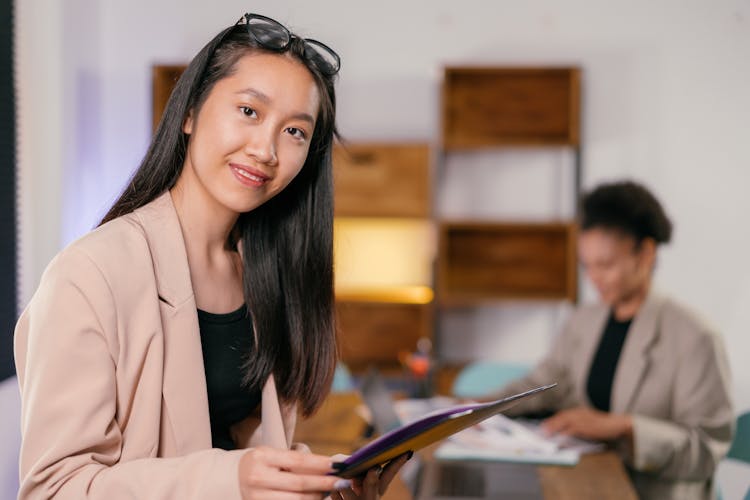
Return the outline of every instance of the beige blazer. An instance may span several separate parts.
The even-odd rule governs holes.
[[[640,496],[645,499],[704,499],[713,497],[711,479],[717,464],[727,451],[732,437],[734,420],[726,355],[721,338],[691,313],[671,300],[651,294],[631,324],[613,380],[611,412],[633,415],[634,445],[632,451],[619,442],[618,447]],[[557,388],[530,399],[508,412],[516,414],[591,405],[586,392],[588,372],[610,311],[606,305],[579,307],[556,340],[548,356],[528,376],[503,388],[503,394],[511,394],[530,387],[555,382],[559,384]]]
[[[207,395],[196,307],[181,228],[168,191],[150,204],[98,228],[61,252],[49,265],[34,296],[20,318],[15,331],[15,356],[22,397],[22,446],[20,460],[20,499],[213,499],[240,499],[237,464],[244,451],[212,450]],[[249,418],[232,430],[240,448],[263,444],[280,448],[290,447],[296,415],[294,406],[280,405],[272,376],[263,387],[261,414]]]

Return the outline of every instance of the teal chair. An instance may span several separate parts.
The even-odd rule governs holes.
[[[731,446],[727,454],[727,458],[733,459],[750,464],[750,411],[738,416],[735,435]]]
[[[525,364],[513,362],[489,361],[477,361],[469,364],[460,371],[452,386],[452,392],[455,397],[466,399],[472,399],[485,397],[500,389],[508,383],[525,375],[530,371],[531,367]]]
[[[354,390],[355,386],[352,375],[345,363],[339,362],[336,367],[332,384],[331,392],[348,392]]]
[[[736,424],[735,435],[733,439],[732,444],[727,454],[726,459],[730,459],[742,462],[750,465],[750,410],[739,416]],[[743,500],[750,500],[750,488],[745,495]],[[722,499],[721,493],[717,496]]]

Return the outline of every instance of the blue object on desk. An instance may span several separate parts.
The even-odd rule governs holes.
[[[469,364],[460,371],[453,385],[452,390],[454,396],[460,398],[479,398],[490,395],[512,381],[522,377],[530,371],[531,366],[520,363],[496,361],[477,361]]]

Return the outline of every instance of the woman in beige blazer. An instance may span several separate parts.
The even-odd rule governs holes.
[[[728,366],[721,338],[692,312],[675,302],[652,291],[651,283],[658,245],[671,239],[671,225],[659,203],[647,189],[633,181],[601,185],[583,198],[579,254],[584,269],[600,295],[601,303],[576,310],[544,360],[527,376],[503,388],[502,395],[556,381],[559,387],[530,399],[511,410],[511,414],[555,412],[544,424],[548,431],[611,442],[619,451],[641,498],[659,500],[707,499],[713,497],[712,478],[717,464],[727,451],[732,437],[733,413],[730,397]]]
[[[336,360],[333,316],[331,148],[335,130],[334,78],[339,69],[339,56],[320,42],[300,39],[272,19],[247,13],[236,25],[222,31],[199,52],[178,81],[144,161],[99,227],[60,253],[48,267],[33,298],[19,320],[15,336],[15,353],[22,398],[22,448],[20,461],[21,499],[186,499],[317,498],[333,490],[336,498],[377,498],[406,457],[351,484],[332,475],[332,458],[290,448],[297,408],[307,416],[321,403],[330,385]]]

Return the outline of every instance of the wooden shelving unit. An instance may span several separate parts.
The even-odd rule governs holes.
[[[404,219],[430,221],[432,211],[430,153],[429,145],[425,143],[354,143],[335,147],[334,154],[335,210],[336,217],[358,218],[366,221],[371,218],[384,218],[396,221]],[[374,365],[383,370],[395,369],[399,366],[398,353],[414,351],[419,337],[432,338],[433,318],[432,289],[423,286],[384,287],[360,290],[356,292],[337,290],[337,316],[339,328],[339,345],[341,358],[354,373],[360,372]],[[363,261],[360,266],[367,266],[371,264]]]
[[[580,189],[580,71],[576,68],[447,67],[445,71],[442,93],[442,164],[450,153],[494,149],[501,155],[503,147],[556,148],[571,148],[574,152],[574,200]],[[531,300],[577,300],[577,276],[574,223],[563,221],[526,222],[514,220],[439,221],[439,243],[437,273],[437,295],[440,306],[473,305],[508,299]]]

